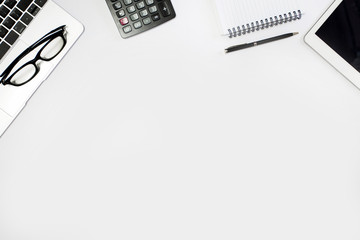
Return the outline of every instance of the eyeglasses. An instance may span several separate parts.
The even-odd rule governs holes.
[[[50,61],[53,59],[62,51],[66,44],[66,27],[67,26],[63,25],[51,31],[45,35],[21,53],[4,71],[0,76],[0,83],[4,85],[22,86],[30,81],[39,73],[40,69],[38,65],[36,64],[39,60],[44,61]],[[42,46],[34,58],[22,65],[20,61],[27,55],[37,48],[43,44],[46,45]]]

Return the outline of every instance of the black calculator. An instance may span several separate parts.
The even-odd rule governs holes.
[[[172,19],[176,16],[173,6],[170,0],[104,0],[106,1],[111,13],[114,20],[122,38],[128,38],[135,35],[143,32],[162,24]]]

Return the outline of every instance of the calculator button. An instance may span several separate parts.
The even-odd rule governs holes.
[[[151,14],[157,12],[157,6],[151,6],[150,8],[149,6],[149,11]]]
[[[133,21],[135,21],[139,19],[139,17],[138,13],[136,13],[132,15],[131,14],[130,19]]]
[[[171,14],[170,10],[166,2],[160,2],[159,5],[160,10],[164,18],[165,17],[170,16]]]
[[[127,26],[123,28],[124,33],[128,33],[132,31],[132,30],[131,26]]]
[[[144,1],[142,1],[136,4],[136,5],[138,9],[142,9],[146,6],[145,5]]]
[[[122,6],[120,2],[116,2],[118,3],[113,4],[114,9],[117,10],[121,8]]]
[[[135,6],[131,6],[127,8],[127,11],[130,13],[132,13],[136,11],[136,10]]]
[[[148,15],[148,11],[146,9],[141,11],[140,12],[140,16],[143,17],[147,16]]]
[[[150,5],[154,4],[154,0],[146,0],[146,4],[149,5]]]
[[[123,17],[125,18],[120,19],[120,24],[124,26],[125,25],[129,23],[129,21],[127,17]]]
[[[120,18],[121,18],[125,16],[125,12],[122,8],[120,11],[116,12],[116,13],[119,19]]]
[[[144,19],[143,20],[144,25],[147,25],[151,23],[151,19],[148,17]]]
[[[124,4],[126,5],[130,5],[132,2],[132,0],[124,0]]]
[[[153,21],[157,21],[160,20],[160,16],[157,12],[157,14],[152,15],[152,19]]]
[[[136,22],[133,24],[135,29],[137,29],[141,27],[142,27],[142,25],[140,21],[139,21],[137,22]]]

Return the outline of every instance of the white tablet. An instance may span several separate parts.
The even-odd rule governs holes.
[[[356,86],[360,89],[360,0],[335,0],[333,4],[326,11],[319,20],[305,36],[305,42],[309,45],[347,78]]]

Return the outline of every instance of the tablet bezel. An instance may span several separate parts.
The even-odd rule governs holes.
[[[327,61],[356,86],[356,87],[360,89],[360,72],[358,71],[350,64],[330,47],[320,38],[315,34],[323,24],[331,15],[337,8],[343,0],[335,0],[306,35],[304,39],[307,44],[312,48]]]

